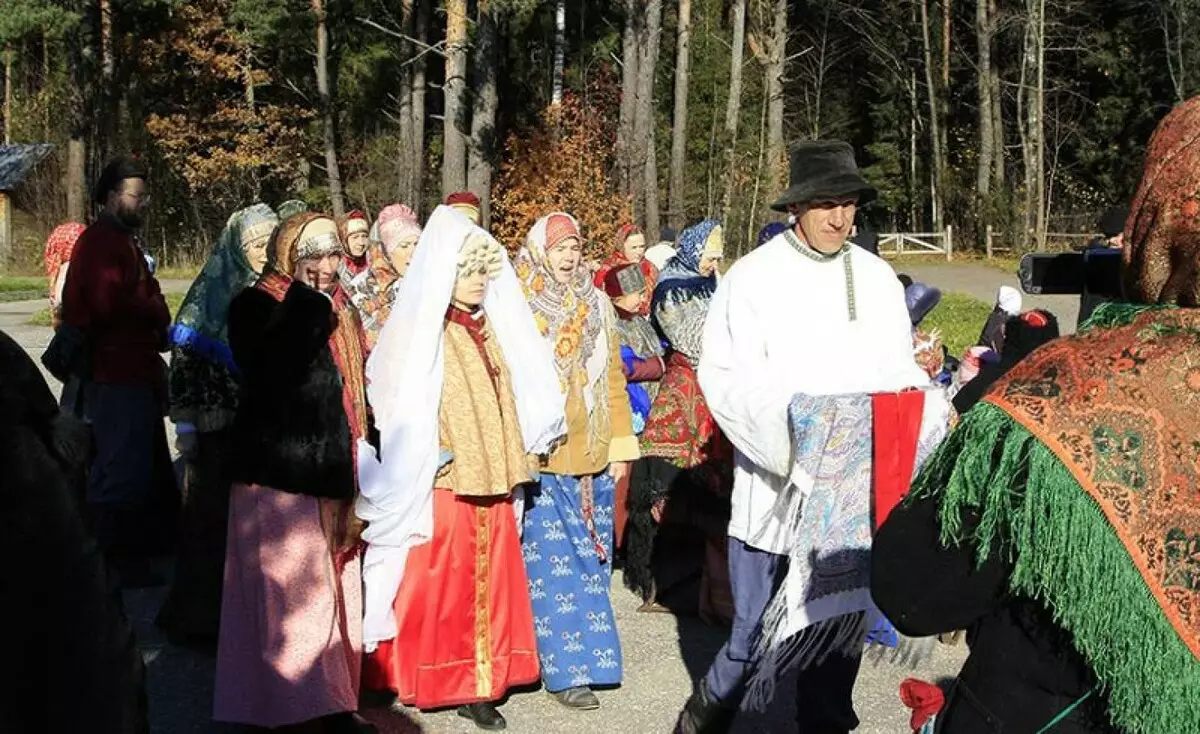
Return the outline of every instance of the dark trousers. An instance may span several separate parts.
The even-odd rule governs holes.
[[[761,630],[761,619],[767,605],[787,573],[787,557],[755,549],[732,537],[728,539],[730,577],[735,612],[730,638],[718,653],[705,679],[709,692],[730,708],[739,706],[754,665],[753,652]],[[852,694],[862,656],[852,657],[834,653],[821,662],[801,670],[798,675],[796,693],[797,719],[800,734],[843,734],[857,728],[859,722],[853,708]]]
[[[152,386],[84,382],[66,386],[63,396],[64,407],[76,407],[92,428],[95,454],[88,476],[86,499],[93,530],[100,548],[110,558],[146,557],[164,555],[171,551],[176,536],[180,499],[167,445],[161,401]]]

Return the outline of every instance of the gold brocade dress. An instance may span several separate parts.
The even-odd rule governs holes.
[[[512,489],[533,480],[520,430],[511,383],[499,346],[482,315],[475,316],[451,307],[446,316],[444,338],[444,381],[439,412],[440,446],[452,456],[435,477],[433,540],[411,550],[393,608],[399,627],[395,639],[382,643],[365,660],[365,684],[368,689],[394,691],[403,703],[425,709],[499,700],[508,688],[538,681],[539,667],[529,591],[512,498]]]

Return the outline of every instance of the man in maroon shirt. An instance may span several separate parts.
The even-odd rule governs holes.
[[[134,233],[142,224],[149,198],[146,171],[134,161],[119,158],[107,164],[94,190],[94,202],[104,210],[80,237],[73,254],[62,298],[63,321],[86,336],[90,375],[64,390],[64,403],[74,394],[73,406],[92,424],[96,453],[89,475],[87,497],[100,546],[130,586],[148,581],[143,560],[167,552],[174,535],[178,501],[162,415],[166,392],[165,365],[159,353],[166,350],[166,335],[170,322],[169,310]]]

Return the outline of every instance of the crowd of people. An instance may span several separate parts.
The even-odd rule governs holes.
[[[1200,585],[1193,398],[1200,393],[1195,307],[1200,305],[1199,98],[1170,113],[1149,145],[1147,171],[1123,232],[1127,304],[1102,304],[1079,335],[1061,339],[1052,313],[1020,310],[1020,294],[1003,288],[976,346],[954,359],[921,324],[941,296],[851,240],[858,208],[875,196],[845,143],[815,140],[793,148],[790,183],[754,250],[725,268],[722,223],[706,219],[651,247],[635,225],[622,226],[606,254],[569,212],[547,212],[511,250],[482,228],[477,197],[453,193],[423,222],[403,203],[335,219],[296,203],[255,204],[232,214],[173,320],[137,233],[151,194],[147,172],[126,158],[106,167],[95,188],[96,222],[56,228],[45,250],[56,333],[43,362],[65,383],[59,409],[28,357],[4,337],[4,451],[28,488],[21,517],[46,533],[37,543],[62,578],[24,580],[48,617],[26,623],[84,654],[86,712],[4,707],[3,731],[146,731],[143,674],[115,588],[161,584],[153,559],[174,553],[174,579],[157,621],[172,642],[216,654],[214,720],[271,729],[346,733],[376,730],[359,714],[363,700],[452,709],[485,731],[507,727],[498,705],[512,689],[537,684],[570,710],[600,708],[598,692],[623,683],[623,651],[611,599],[615,566],[645,612],[695,615],[729,629],[729,638],[678,714],[680,734],[728,732],[739,709],[765,707],[795,669],[796,730],[804,734],[849,733],[860,723],[851,698],[865,647],[966,630],[972,653],[935,719],[940,732],[1200,732]],[[52,677],[39,635],[26,635],[29,702]],[[163,416],[174,422],[183,475],[173,472]]]

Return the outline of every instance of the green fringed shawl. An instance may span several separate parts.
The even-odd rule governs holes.
[[[1193,409],[1181,403],[1200,387],[1200,324],[1200,311],[1119,307],[1100,310],[1081,335],[1057,341],[1030,356],[992,389],[985,401],[968,413],[917,478],[910,497],[940,497],[941,540],[947,545],[973,544],[981,560],[996,551],[1012,565],[1010,591],[1045,603],[1091,665],[1108,696],[1112,723],[1133,734],[1177,734],[1200,731],[1200,663],[1195,652],[1200,626],[1200,505],[1195,471],[1200,451],[1200,398]],[[970,536],[965,535],[961,518],[968,509],[982,519]],[[1195,356],[1196,375],[1182,370]]]

